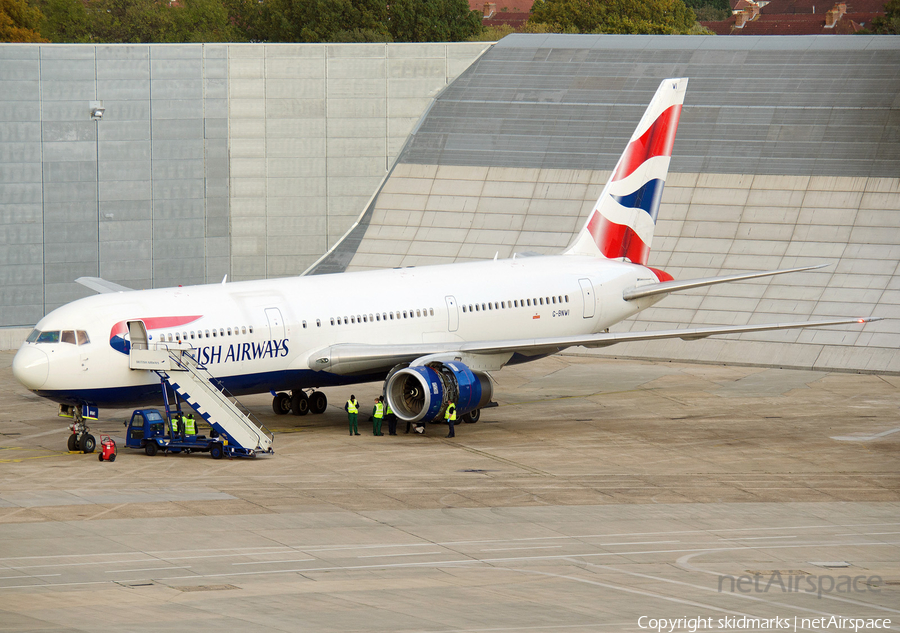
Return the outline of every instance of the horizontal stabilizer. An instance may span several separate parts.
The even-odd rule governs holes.
[[[134,290],[132,289],[103,279],[98,277],[81,277],[74,280],[78,283],[94,291],[99,294],[119,292],[129,292]]]
[[[679,281],[669,281],[658,283],[654,283],[626,290],[623,294],[623,298],[628,301],[690,289],[725,283],[817,269],[825,267],[830,264],[821,264],[813,266],[738,274],[717,277],[701,278]]]

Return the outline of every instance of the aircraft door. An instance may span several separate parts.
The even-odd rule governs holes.
[[[595,299],[593,287],[591,281],[588,279],[579,279],[579,284],[581,287],[583,298],[583,318],[593,318],[595,314]]]
[[[127,324],[131,349],[136,349],[145,350],[149,349],[147,331],[143,321],[138,320],[136,321],[128,321]]]
[[[270,339],[281,340],[285,338],[285,328],[283,319],[279,308],[266,308],[265,312],[268,322],[270,335]]]
[[[448,311],[449,322],[448,323],[448,331],[453,332],[457,331],[459,323],[458,306],[454,296],[446,296],[445,299]]]

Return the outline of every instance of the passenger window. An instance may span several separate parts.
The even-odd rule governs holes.
[[[307,323],[304,319],[304,321],[302,321],[302,325],[303,329],[306,329],[307,327]]]
[[[321,323],[319,319],[317,319],[316,322],[317,327],[321,327]]]
[[[38,338],[41,333],[38,329],[33,329],[26,339],[26,342],[31,343],[35,342]]]
[[[253,326],[251,326],[253,325],[249,326],[249,333],[252,334],[253,334]]]
[[[403,318],[406,319],[407,317],[407,312],[405,311],[403,311]]]
[[[355,324],[355,317],[353,316],[350,317],[350,322],[354,324]]]
[[[417,317],[421,317],[421,312],[420,310],[416,310],[416,315]]]
[[[429,311],[430,316],[434,316],[434,312],[433,308],[430,308]]]
[[[501,301],[501,308],[504,309],[506,308],[506,303],[505,301]]]
[[[531,307],[531,299],[528,299],[527,302],[527,306]]]
[[[467,312],[466,306],[464,304],[462,307],[462,312],[465,313]]]
[[[476,312],[480,311],[479,309],[479,305],[477,304],[475,304],[475,306]]]
[[[392,313],[394,312],[390,313],[390,320],[393,320],[394,318],[394,313]]]
[[[75,332],[71,330],[65,330],[67,331],[62,331],[61,340],[62,343],[68,343],[74,345],[76,344]]]
[[[232,335],[232,330],[229,326],[229,328],[227,328],[227,335],[230,336]]]
[[[565,295],[565,302],[568,303],[569,301],[569,296],[567,295]]]
[[[213,337],[217,337],[217,332],[216,330],[212,330],[212,335]]]
[[[190,333],[190,338],[193,339],[195,338],[195,333],[196,332],[192,331]]]
[[[371,314],[368,315],[369,321],[370,322],[374,321],[373,320],[373,315]]]

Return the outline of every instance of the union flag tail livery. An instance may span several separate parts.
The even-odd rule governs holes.
[[[666,178],[688,79],[665,79],[660,85],[618,162],[585,225],[568,250],[567,254],[595,256],[599,254],[608,259],[620,259],[643,265],[647,263],[660,202]]]

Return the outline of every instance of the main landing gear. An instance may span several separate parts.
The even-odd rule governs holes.
[[[312,391],[309,395],[301,390],[296,390],[289,394],[285,392],[280,392],[276,394],[273,400],[273,411],[278,415],[284,415],[290,413],[300,416],[305,415],[308,413],[319,414],[323,413],[327,407],[327,398],[325,394],[319,391]]]

